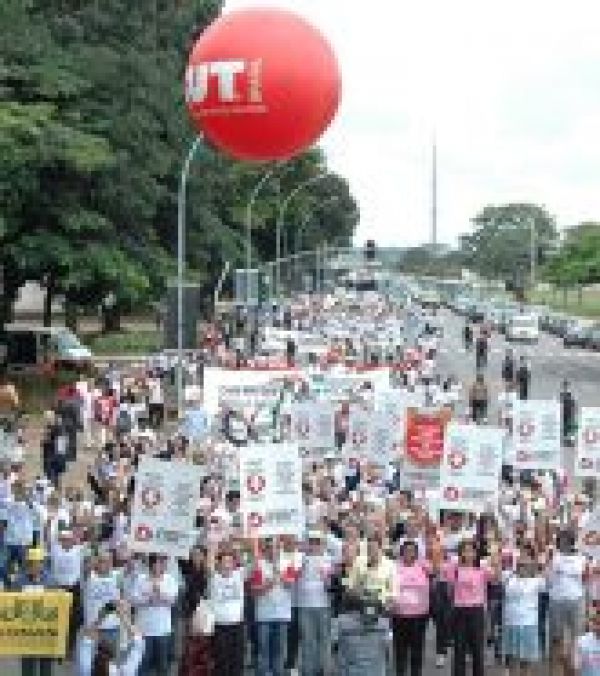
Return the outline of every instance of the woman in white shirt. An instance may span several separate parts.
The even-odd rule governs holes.
[[[539,572],[536,561],[527,550],[523,549],[520,553],[516,573],[509,571],[505,574],[504,585],[504,625],[503,632],[504,650],[511,675],[529,676],[532,672],[532,665],[541,659],[538,628],[540,592],[545,588],[546,582]]]
[[[77,676],[137,676],[144,652],[144,640],[141,633],[133,626],[128,608],[124,602],[108,603],[100,612],[96,621],[84,631],[79,646],[77,665]],[[101,637],[99,628],[104,619],[113,613],[117,615],[128,641],[123,650],[117,651],[115,643]]]
[[[209,595],[214,615],[214,640],[213,644],[215,673],[221,676],[238,676],[243,673],[244,661],[244,587],[245,579],[244,570],[238,566],[232,552],[222,552],[214,564],[214,552],[209,550],[209,569],[210,573],[209,590]]]
[[[550,637],[552,654],[551,655],[552,663],[557,664],[562,661],[570,661],[574,640],[582,633],[584,602],[584,582],[587,575],[587,565],[585,557],[574,550],[574,535],[568,531],[561,531],[557,537],[557,544],[558,550],[552,558],[548,566],[549,616]]]

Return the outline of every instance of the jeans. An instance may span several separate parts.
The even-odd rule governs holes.
[[[145,636],[145,649],[144,654],[140,668],[140,676],[147,676],[153,672],[158,676],[163,676],[169,672],[169,659],[171,651],[171,642],[172,638],[171,634],[160,636]]]
[[[434,601],[432,605],[432,613],[435,626],[436,650],[436,655],[446,655],[451,640],[452,607],[451,607],[449,587],[448,582],[441,580],[437,580],[433,586]]]
[[[257,673],[263,675],[271,674],[271,676],[283,676],[285,672],[285,666],[288,625],[288,622],[282,621],[257,622],[258,644],[258,652]]]
[[[325,671],[330,661],[329,656],[330,650],[331,620],[329,608],[299,608],[301,669],[302,676],[317,676]]]

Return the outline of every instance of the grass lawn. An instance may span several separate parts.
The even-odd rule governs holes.
[[[92,333],[82,336],[83,340],[90,348],[94,355],[144,355],[156,352],[162,348],[162,333],[152,329],[132,329],[134,328],[115,333],[104,334],[100,333]]]
[[[560,290],[552,291],[538,291],[530,297],[531,303],[548,305],[552,309],[576,316],[592,318],[600,318],[600,289],[592,288],[582,290],[581,298],[577,289]]]

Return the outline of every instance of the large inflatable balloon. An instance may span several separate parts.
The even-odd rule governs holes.
[[[330,45],[314,27],[293,13],[277,9],[251,9],[232,12],[220,17],[201,34],[192,49],[186,73],[185,91],[188,110],[195,128],[221,150],[238,159],[258,161],[287,159],[309,148],[326,129],[336,113],[340,101],[341,81],[338,64]]]

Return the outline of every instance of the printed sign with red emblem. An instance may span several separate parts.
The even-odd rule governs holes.
[[[594,407],[583,407],[580,409],[577,439],[577,460],[575,466],[575,475],[582,478],[596,478],[600,476],[600,408]]]
[[[292,414],[292,441],[298,443],[300,451],[302,457],[317,460],[336,457],[337,453],[335,442],[335,408],[331,402],[298,402],[293,405]]]
[[[252,537],[268,537],[278,535],[299,535],[304,528],[302,490],[302,465],[297,444],[281,443],[279,444],[256,444],[240,448],[240,490],[242,521],[246,535]]]
[[[200,467],[183,462],[172,462],[142,457],[135,475],[135,491],[132,511],[131,536],[130,545],[133,551],[144,553],[154,553],[186,558],[195,538],[194,530],[196,509],[200,495],[201,482],[204,473]]]
[[[413,408],[407,410],[406,423],[406,435],[402,469],[400,477],[402,490],[430,490],[439,489],[440,483],[440,470],[444,449],[445,431],[451,416],[451,411],[445,408],[435,411],[423,411]]]
[[[446,428],[444,457],[442,462],[440,475],[441,491],[440,508],[472,512],[477,512],[497,507],[499,482],[502,460],[504,430],[498,428],[477,426],[472,424],[450,423]]]
[[[548,400],[518,400],[514,408],[514,435],[513,439],[516,462],[516,469],[521,470],[527,469],[534,470],[554,470],[560,466],[561,458],[561,419],[559,402]]]

